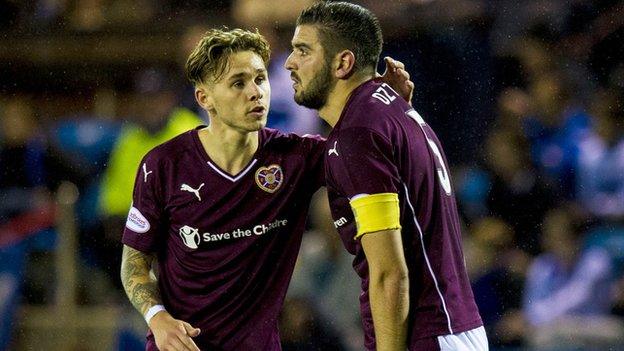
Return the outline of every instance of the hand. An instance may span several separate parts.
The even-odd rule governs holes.
[[[414,83],[410,80],[410,76],[402,62],[395,60],[390,57],[385,57],[384,60],[386,64],[386,69],[384,73],[379,79],[390,86],[411,105],[411,101],[414,89]]]
[[[157,347],[160,351],[200,351],[200,350],[191,338],[200,335],[200,329],[192,327],[189,323],[175,319],[166,311],[161,311],[152,317],[150,321],[149,326],[154,336]]]

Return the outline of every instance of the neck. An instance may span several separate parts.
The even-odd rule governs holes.
[[[370,74],[363,74],[359,75],[355,75],[348,79],[344,79],[338,80],[328,97],[327,102],[319,111],[319,115],[323,119],[333,128],[337,123],[353,91],[358,87],[367,81],[374,78],[374,75]]]
[[[238,174],[242,169],[248,165],[258,148],[258,131],[250,132],[239,131],[216,122],[214,118],[208,127],[199,131],[200,140],[206,152],[212,160],[222,169],[232,175]]]

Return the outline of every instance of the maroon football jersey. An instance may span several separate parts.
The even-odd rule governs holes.
[[[444,154],[436,135],[418,114],[386,84],[370,81],[355,89],[346,105],[338,122],[328,138],[325,164],[327,184],[334,221],[347,250],[354,255],[354,268],[362,280],[361,309],[366,338],[365,345],[370,351],[375,349],[374,331],[368,292],[369,279],[367,262],[359,239],[355,240],[356,228],[348,199],[361,194],[397,193],[400,199],[401,229],[404,252],[409,271],[410,302],[408,346],[415,348],[420,338],[464,332],[482,325],[465,268],[461,244],[460,223]]]
[[[280,350],[277,320],[292,273],[300,245],[311,195],[324,183],[323,164],[324,142],[321,137],[302,137],[269,129],[259,131],[259,147],[251,162],[239,174],[231,175],[221,169],[209,158],[200,141],[197,129],[187,132],[153,149],[143,159],[136,178],[132,205],[123,237],[123,243],[143,252],[156,252],[159,264],[158,283],[165,307],[171,315],[201,329],[201,334],[194,339],[202,350]],[[148,335],[148,349],[155,349],[153,336]]]

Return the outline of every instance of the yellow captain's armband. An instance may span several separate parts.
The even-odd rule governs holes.
[[[364,234],[384,230],[397,229],[401,229],[400,220],[398,194],[394,193],[378,193],[380,194],[365,195],[351,200],[350,204],[354,214],[357,227],[357,232],[355,239],[359,238]]]

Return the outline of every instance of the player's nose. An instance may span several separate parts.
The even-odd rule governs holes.
[[[264,95],[264,91],[261,85],[255,84],[251,84],[251,87],[249,91],[249,97],[251,101],[255,101],[261,99]]]
[[[284,64],[284,68],[290,71],[295,70],[293,57],[294,51],[290,53],[290,54],[287,58]]]

